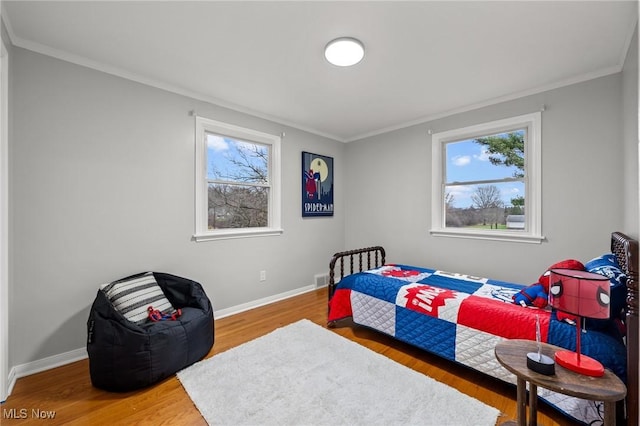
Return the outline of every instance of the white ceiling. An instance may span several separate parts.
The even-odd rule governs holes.
[[[3,12],[12,44],[293,126],[345,142],[468,109],[620,71],[638,15],[636,1],[496,1],[412,1],[360,1],[356,2],[302,1],[271,2],[219,1],[70,1],[2,1]],[[352,68],[339,68],[325,62],[322,51],[327,42],[341,36],[358,37],[366,46],[365,60]]]

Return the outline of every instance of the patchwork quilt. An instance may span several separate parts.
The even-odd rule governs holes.
[[[522,289],[521,285],[467,275],[406,265],[393,264],[344,277],[338,285],[329,305],[329,322],[351,317],[355,323],[372,328],[440,356],[514,384],[516,378],[498,363],[494,355],[495,344],[505,339],[521,339],[536,340],[536,329],[539,322],[541,341],[575,351],[576,327],[556,319],[554,312],[512,304],[512,296]],[[625,381],[626,377],[626,352],[623,342],[611,335],[589,330],[581,335],[582,353],[595,358]],[[599,424],[602,420],[602,403],[583,400],[554,393],[538,386],[539,397],[567,415],[587,424]]]

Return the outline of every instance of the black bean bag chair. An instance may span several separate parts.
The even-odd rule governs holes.
[[[87,344],[91,381],[95,387],[110,391],[129,391],[151,385],[204,358],[213,346],[214,340],[213,308],[201,285],[193,281],[166,273],[147,272],[122,279],[101,287],[92,306],[87,324],[88,334]],[[162,314],[160,321],[152,321],[145,312],[149,306]],[[137,317],[132,317],[132,311],[139,311]],[[157,286],[161,288],[162,294],[158,291]]]

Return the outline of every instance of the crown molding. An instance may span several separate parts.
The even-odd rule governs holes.
[[[191,98],[241,113],[249,115],[329,139],[340,142],[347,142],[344,138],[306,126],[272,115],[210,96],[156,79],[151,78],[117,67],[112,66],[61,50],[16,36],[7,26],[12,45],[17,47],[87,68],[132,81],[179,95]]]
[[[351,136],[340,136],[329,133],[240,105],[210,96],[179,86],[131,72],[121,68],[115,67],[77,55],[18,37],[13,30],[4,6],[2,4],[1,15],[12,45],[68,62],[170,92],[266,120],[339,142],[348,143],[416,125],[422,124],[442,118],[513,100],[621,72],[632,41],[635,28],[638,22],[638,16],[633,20],[623,47],[619,55],[618,63],[614,66],[576,76],[563,80],[523,91],[516,92],[502,96],[444,111],[420,117],[416,119],[381,128],[368,132]]]
[[[413,126],[427,123],[435,120],[470,111],[537,94],[559,88],[564,87],[605,76],[621,72],[623,66],[617,63],[617,65],[597,71],[584,74],[560,81],[528,90],[517,92],[468,105],[419,118],[414,120],[383,128],[363,134],[348,138],[346,142],[351,142],[375,136],[397,130]]]

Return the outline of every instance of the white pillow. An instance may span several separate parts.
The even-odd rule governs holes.
[[[128,320],[139,325],[147,322],[148,316],[148,307],[152,305],[154,310],[158,310],[165,314],[172,314],[175,310],[162,291],[155,279],[151,271],[141,276],[123,281],[117,281],[103,285],[99,288],[104,292],[115,308]]]

